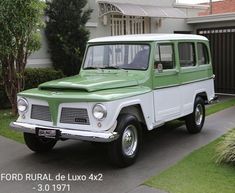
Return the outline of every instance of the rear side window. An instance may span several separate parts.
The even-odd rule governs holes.
[[[169,44],[171,43],[167,44],[158,44],[155,58],[156,62],[156,66],[157,65],[161,64],[162,65],[162,69],[164,70],[171,69],[175,68],[175,64],[174,49],[173,44]],[[157,66],[154,67],[157,68]]]
[[[183,43],[179,43],[178,48],[179,52],[179,56],[180,66],[183,67],[191,67],[196,65],[195,53],[194,44],[194,43],[189,42],[185,42]]]
[[[198,60],[198,64],[201,65],[209,64],[209,55],[207,47],[204,43],[197,43]]]

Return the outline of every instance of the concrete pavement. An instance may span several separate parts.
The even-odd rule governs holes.
[[[44,155],[34,154],[23,145],[0,136],[0,174],[10,174],[15,173],[24,176],[28,174],[50,174],[52,181],[42,180],[37,181],[22,179],[24,180],[7,181],[0,178],[0,193],[34,193],[39,192],[39,185],[42,184],[44,189],[42,192],[49,192],[45,188],[46,183],[50,189],[49,193],[55,192],[53,184],[69,184],[70,190],[66,189],[60,192],[81,193],[138,193],[146,192],[153,193],[163,193],[160,191],[141,185],[148,178],[159,173],[172,165],[194,150],[212,141],[228,131],[230,129],[235,127],[235,107],[234,107],[207,117],[203,131],[196,135],[191,135],[186,132],[185,125],[175,129],[162,127],[145,135],[143,149],[136,164],[128,168],[122,169],[113,168],[109,163],[106,154],[105,146],[101,145],[93,144],[87,142],[71,141],[59,142],[53,151]],[[59,173],[66,176],[64,181],[54,179]],[[68,175],[74,177],[74,181],[68,180]],[[87,178],[81,181],[82,176]]]

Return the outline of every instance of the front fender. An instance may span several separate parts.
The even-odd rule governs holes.
[[[150,92],[148,93],[136,96],[126,99],[122,99],[115,101],[109,102],[106,104],[104,105],[107,105],[109,113],[110,113],[107,117],[108,122],[110,122],[110,125],[114,124],[114,123],[117,119],[120,113],[123,108],[127,108],[127,110],[129,106],[138,105],[140,105],[146,125],[149,130],[153,129],[154,115],[154,111],[153,96],[152,92]]]

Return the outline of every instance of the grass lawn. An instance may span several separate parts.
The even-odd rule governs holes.
[[[16,117],[14,117],[10,114],[10,110],[0,110],[0,135],[12,139],[21,143],[24,143],[23,137],[22,133],[13,131],[9,129],[9,126],[10,122],[16,120]],[[218,103],[208,107],[206,110],[207,114],[208,115],[212,114],[227,108],[235,105],[235,99],[231,99],[223,102]],[[182,125],[184,123],[181,121],[174,120],[174,121],[169,122],[165,125],[168,127],[175,127],[175,128]]]
[[[215,163],[215,157],[216,153],[215,150],[218,143],[222,138],[222,137],[204,147],[200,149],[195,151],[175,165],[164,171],[158,175],[153,177],[144,183],[146,185],[172,193],[235,193],[235,167],[227,165],[219,165]],[[217,112],[233,106],[235,105],[235,99],[231,99],[226,101],[210,106],[206,109],[206,115],[210,115]],[[166,124],[174,125],[171,124],[179,124],[176,126],[180,126],[180,121],[173,121]]]
[[[10,114],[10,110],[0,110],[0,135],[8,138],[12,139],[21,143],[24,143],[23,138],[23,136],[21,132],[16,132],[10,129],[9,130],[9,125],[11,121],[15,121],[17,117],[15,117]]]
[[[211,106],[209,106],[206,110],[206,115],[210,115],[217,112],[233,106],[235,106],[235,99],[233,98],[234,99],[230,99],[223,102],[220,102]]]
[[[197,150],[192,153],[175,165],[164,171],[160,174],[148,180],[145,184],[146,185],[160,189],[170,193],[235,193],[235,167],[227,165],[219,165],[215,164],[215,157],[216,153],[215,150],[218,143],[222,138],[222,137],[217,140]]]

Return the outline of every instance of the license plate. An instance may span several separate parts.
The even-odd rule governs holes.
[[[57,130],[49,129],[42,129],[38,128],[37,134],[39,137],[52,138],[56,138],[57,136]]]

